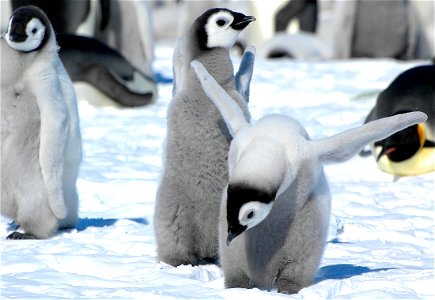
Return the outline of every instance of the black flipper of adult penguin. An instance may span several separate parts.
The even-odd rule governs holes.
[[[435,170],[435,64],[414,67],[401,73],[378,97],[376,104],[367,117],[365,123],[373,120],[406,112],[419,110],[427,114],[428,118],[426,122],[412,126],[397,133],[383,140],[374,143],[371,147],[379,168],[384,171],[399,176],[404,176],[417,175],[433,171]]]
[[[57,34],[57,41],[60,48],[59,53],[61,59],[69,75],[74,82],[81,81],[91,84],[107,96],[123,106],[130,107],[142,106],[152,102],[156,93],[154,79],[148,77],[134,67],[119,53],[96,39],[87,37],[68,34]]]

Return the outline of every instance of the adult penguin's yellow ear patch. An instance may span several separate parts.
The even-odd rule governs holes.
[[[417,130],[419,138],[420,144],[420,149],[425,143],[426,137],[425,132],[425,128],[423,124],[421,123],[417,125]]]

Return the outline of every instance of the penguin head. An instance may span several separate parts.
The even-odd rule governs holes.
[[[424,146],[425,142],[425,137],[424,128],[423,124],[415,124],[396,133],[380,141],[374,143],[375,148],[380,148],[379,155],[378,153],[376,159],[378,163],[382,157],[385,156],[391,161],[397,163],[408,160],[412,157]],[[396,114],[406,113],[404,112],[400,112]]]
[[[45,45],[49,38],[50,34],[50,23],[44,12],[35,6],[23,6],[14,11],[14,12],[10,18],[5,39],[9,46],[18,51],[25,52],[30,52],[39,50]]]
[[[227,222],[228,226],[227,245],[229,245],[232,240],[247,230],[257,225],[265,219],[269,214],[272,208],[276,192],[263,189],[256,187],[243,184],[229,184],[227,191]]]
[[[196,35],[199,43],[199,47],[204,50],[220,47],[229,49],[234,45],[241,31],[249,25],[253,21],[255,21],[255,17],[245,15],[241,13],[235,12],[225,8],[214,8],[209,10],[208,10],[196,20],[194,28],[196,28]]]

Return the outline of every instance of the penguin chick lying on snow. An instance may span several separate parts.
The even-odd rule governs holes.
[[[47,17],[39,8],[32,6],[18,8],[11,16],[6,35],[0,39],[1,67],[0,77],[1,88],[1,214],[14,220],[26,233],[12,233],[8,238],[14,239],[33,238],[47,238],[52,236],[58,227],[72,227],[76,223],[78,208],[78,198],[76,188],[76,183],[81,155],[81,140],[76,99],[72,83],[65,70],[58,56],[54,32]]]
[[[379,96],[374,107],[366,118],[365,122],[406,112],[419,110],[427,114],[428,118],[426,122],[414,125],[407,128],[371,145],[372,151],[376,159],[379,168],[384,171],[399,176],[417,175],[433,171],[435,170],[435,65],[425,65],[412,68],[400,74]]]
[[[157,191],[154,219],[154,225],[159,259],[174,266],[182,264],[195,264],[208,259],[215,260],[218,256],[218,223],[221,192],[228,181],[227,158],[230,136],[220,114],[215,107],[207,98],[196,76],[190,66],[191,61],[195,59],[200,60],[232,97],[234,104],[248,115],[247,100],[249,93],[249,84],[252,73],[253,49],[248,48],[235,79],[232,63],[228,51],[234,44],[239,34],[255,18],[226,9],[216,8],[207,11],[197,18],[185,35],[177,43],[173,56],[174,80],[173,98],[168,109],[166,147],[162,178]]]
[[[236,287],[268,289],[277,288],[279,292],[294,293],[311,284],[314,275],[318,268],[324,248],[328,227],[330,211],[330,199],[329,190],[322,164],[326,163],[346,161],[359,152],[364,145],[383,138],[402,129],[425,120],[427,116],[419,111],[381,119],[331,137],[312,141],[302,126],[295,120],[287,116],[275,114],[265,116],[254,125],[250,125],[241,110],[198,61],[193,61],[192,65],[196,72],[205,92],[219,109],[233,138],[230,147],[228,159],[229,169],[229,184],[224,190],[220,213],[219,236],[220,255],[225,278],[225,286],[229,288]]]

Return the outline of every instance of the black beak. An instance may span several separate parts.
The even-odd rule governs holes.
[[[377,162],[383,157],[381,156],[387,155],[395,151],[396,151],[397,148],[395,147],[391,147],[387,148],[383,148],[381,152],[379,154],[376,159],[376,163]]]
[[[252,16],[245,16],[240,20],[235,20],[231,27],[236,30],[242,30],[248,26],[249,24],[250,23],[256,20],[256,18]]]
[[[240,226],[233,227],[229,227],[228,230],[227,243],[227,245],[228,247],[231,242],[231,241],[242,233],[247,229],[247,226],[243,226],[239,225]]]
[[[9,40],[13,42],[22,42],[26,40],[27,36],[25,35],[20,34],[15,32],[11,32],[9,35]]]

